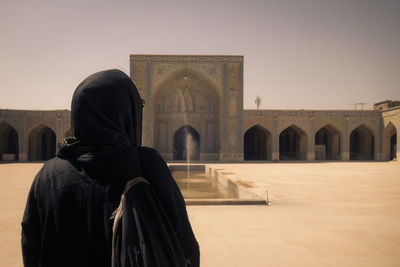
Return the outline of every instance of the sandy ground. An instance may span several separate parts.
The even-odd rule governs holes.
[[[223,164],[213,164],[219,168],[223,168],[235,173],[236,178],[259,194],[264,194],[267,189],[272,206],[189,206],[188,210],[192,225],[201,246],[201,266],[217,267],[222,266],[349,266],[400,266],[400,163],[363,162],[341,163],[329,163]],[[34,175],[42,167],[39,163],[25,164],[0,164],[0,266],[22,266],[20,244],[20,223],[28,191]]]

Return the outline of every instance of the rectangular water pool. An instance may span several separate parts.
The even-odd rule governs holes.
[[[220,177],[216,177],[211,175],[207,175],[206,169],[204,165],[184,166],[186,165],[170,165],[169,167],[174,178],[181,191],[187,205],[263,205],[268,204],[266,200],[261,198],[249,198],[247,197],[243,198],[243,188],[231,180],[227,180]],[[186,171],[188,167],[191,171]]]

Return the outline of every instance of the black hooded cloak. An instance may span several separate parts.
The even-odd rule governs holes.
[[[83,81],[77,88],[73,96],[71,108],[71,121],[74,137],[60,141],[58,156],[46,162],[35,178],[31,187],[22,221],[22,245],[23,259],[25,267],[38,266],[110,266],[111,260],[112,221],[110,217],[119,204],[121,194],[127,180],[142,175],[151,185],[161,201],[179,240],[185,255],[194,266],[199,266],[199,248],[188,219],[184,200],[164,160],[155,149],[139,146],[141,138],[142,100],[132,80],[123,72],[116,70],[109,70],[93,74]]]

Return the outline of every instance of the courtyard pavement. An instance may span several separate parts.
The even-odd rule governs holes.
[[[192,225],[201,247],[201,266],[206,267],[235,266],[361,266],[400,266],[400,164],[395,162],[329,162],[327,163],[256,163],[234,164],[209,164],[216,168],[222,168],[235,174],[235,179],[248,188],[261,195],[269,194],[270,206],[188,206],[188,211]],[[20,243],[20,224],[28,190],[35,174],[41,167],[41,163],[20,163],[16,164],[0,164],[0,266],[22,266]]]

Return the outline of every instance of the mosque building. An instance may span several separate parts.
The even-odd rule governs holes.
[[[281,161],[294,160],[305,161],[328,160],[366,160],[387,161],[400,157],[400,152],[397,148],[400,138],[397,133],[400,128],[400,101],[383,101],[375,104],[373,110],[243,110],[243,56],[151,55],[130,55],[130,74],[145,102],[143,117],[143,130],[142,145],[156,148],[166,161],[231,162],[256,161]],[[0,109],[0,161],[36,161],[47,160],[55,155],[57,141],[72,134],[70,123],[70,110],[37,111]]]

